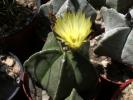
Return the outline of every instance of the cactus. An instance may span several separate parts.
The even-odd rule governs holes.
[[[86,14],[86,16],[91,16],[91,17],[93,20],[94,21],[96,17],[96,10],[91,6],[87,0],[81,0],[83,1],[79,0],[52,0],[47,3],[40,6],[40,8],[39,13],[44,16],[47,17],[49,17],[49,13],[51,13],[57,16],[63,15],[66,11],[77,11],[81,10],[85,12]]]
[[[87,99],[91,98],[91,96],[95,91],[97,85],[98,79],[97,73],[95,69],[89,61],[88,55],[89,45],[88,41],[86,39],[89,34],[91,31],[90,26],[91,28],[91,25],[90,18],[86,18],[84,14],[80,12],[78,13],[71,13],[67,12],[69,13],[64,14],[64,16],[58,18],[53,29],[54,32],[49,33],[45,44],[42,50],[32,55],[24,64],[26,70],[30,75],[34,81],[38,83],[42,88],[47,90],[48,94],[52,97],[53,100],[63,100],[70,95],[71,92],[74,87],[76,90],[83,99]],[[81,25],[81,30],[79,27],[80,23]],[[71,24],[73,28],[71,30]],[[77,35],[75,37],[75,31]]]
[[[42,88],[47,90],[48,94],[55,100],[62,100],[66,98],[71,92],[73,88],[75,88],[82,93],[82,92],[91,93],[95,88],[97,84],[97,75],[95,70],[86,58],[78,53],[74,53],[74,54],[70,51],[64,51],[60,46],[53,33],[49,33],[48,38],[45,45],[44,46],[42,51],[38,52],[30,57],[24,64],[26,71],[28,71],[33,79],[35,81],[39,83]]]
[[[44,32],[47,33],[51,31],[49,28],[50,26],[51,28],[51,23],[53,26],[53,24],[55,21],[56,17],[63,16],[64,13],[68,11],[75,12],[75,11],[79,11],[81,10],[85,12],[86,16],[91,16],[91,20],[94,22],[96,18],[96,14],[97,16],[95,8],[92,7],[90,3],[86,0],[50,0],[50,1],[46,3],[41,5],[39,9],[39,15],[42,17],[40,18],[39,19],[41,23],[40,27],[38,27],[39,32],[37,33],[39,33],[41,37],[46,38],[47,36],[47,34],[44,34]]]
[[[132,51],[133,53],[132,46],[132,40],[133,42],[132,35],[133,34],[132,27],[132,19],[127,17],[129,16],[130,18],[132,14],[129,14],[133,12],[132,11],[128,13],[125,15],[118,13],[116,10],[112,9],[102,8],[101,10],[103,18],[105,25],[105,33],[103,33],[103,35],[100,41],[100,42],[95,50],[95,53],[99,55],[110,56],[111,58],[120,62],[126,63],[128,65],[133,65],[133,60]]]

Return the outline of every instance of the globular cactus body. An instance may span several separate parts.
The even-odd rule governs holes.
[[[93,93],[95,88],[96,88],[98,80],[97,78],[97,74],[95,68],[89,63],[88,59],[86,59],[85,55],[82,55],[81,50],[83,53],[82,49],[76,52],[74,51],[68,50],[64,50],[62,47],[62,46],[59,41],[57,41],[53,32],[51,32],[50,34],[49,32],[48,38],[43,48],[43,50],[31,56],[24,64],[26,71],[28,71],[32,78],[41,85],[42,88],[47,90],[48,94],[54,99],[52,100],[63,100],[68,96],[69,96],[73,88],[75,88],[79,94],[86,93],[89,97],[89,93],[90,95],[92,91]]]

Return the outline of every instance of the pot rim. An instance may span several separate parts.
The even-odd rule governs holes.
[[[119,82],[111,81],[111,80],[107,78],[102,75],[100,75],[100,79],[101,78],[111,83],[119,85],[121,85],[125,82]]]
[[[32,100],[31,94],[30,93],[30,89],[28,85],[29,85],[29,80],[28,73],[24,72],[23,82],[22,87],[24,92],[28,99],[28,100]],[[25,84],[25,82],[26,82],[26,83]],[[27,84],[27,82],[28,82],[28,83]]]
[[[24,71],[21,63],[17,56],[10,52],[9,51],[9,55],[10,55],[16,60],[20,67],[20,70],[19,77],[16,83],[19,85],[16,87],[16,90],[15,88],[12,94],[9,94],[8,100],[10,100],[16,95],[20,88],[21,83],[23,80],[24,75]]]
[[[127,81],[121,84],[119,89],[115,92],[111,99],[112,100],[116,100],[116,98],[127,86],[133,82],[133,79],[128,79]]]

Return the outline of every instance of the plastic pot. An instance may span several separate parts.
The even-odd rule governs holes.
[[[1,91],[0,96],[0,100],[10,100],[17,94],[20,89],[21,83],[23,79],[24,73],[23,75],[23,70],[22,65],[19,60],[14,54],[10,53],[5,55],[10,56],[15,59],[16,64],[18,64],[18,66],[20,69],[18,75],[16,79],[14,79],[10,77],[8,77],[10,76],[4,73],[4,75],[1,69],[0,73],[1,73],[0,80],[1,80],[0,85]],[[4,68],[1,64],[1,68],[3,67]],[[6,54],[1,54],[4,55]]]
[[[49,98],[46,93],[45,94],[42,92],[43,90],[41,88],[38,88],[38,86],[36,86],[32,79],[29,77],[28,73],[26,73],[24,74],[24,81],[22,85],[23,88],[23,90],[28,99],[27,100],[45,100],[46,99],[46,100],[48,100],[48,99],[46,99],[46,98]],[[45,99],[42,98],[45,97]],[[43,93],[43,94],[42,94]]]
[[[117,98],[127,86],[133,82],[133,79],[129,79],[124,82],[115,82],[108,79],[103,76],[100,76],[99,89],[97,97],[96,96],[95,100],[118,100],[118,98]]]
[[[122,84],[122,83],[112,81],[102,76],[100,76],[99,89],[97,94],[97,98],[96,96],[95,100],[111,100],[112,97],[115,92],[119,89]]]
[[[22,86],[24,92],[28,99],[28,100],[32,100],[32,99],[29,86],[29,77],[27,73],[24,73],[23,81],[24,79]]]
[[[130,79],[128,80],[122,84],[121,84],[119,88],[114,94],[111,99],[112,100],[117,100],[117,98],[126,87],[133,82],[133,79]]]

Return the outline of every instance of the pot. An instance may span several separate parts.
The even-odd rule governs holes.
[[[100,74],[100,79],[98,92],[96,97],[95,100],[118,100],[118,97],[126,87],[130,85],[133,81],[133,79],[129,79],[124,82],[118,82],[112,81],[108,79],[101,75]]]
[[[18,92],[20,90],[21,82],[23,79],[23,70],[22,65],[17,57],[18,56],[13,55],[15,54],[9,53],[7,54],[0,54],[0,58],[5,60],[1,60],[0,65],[1,63],[0,68],[1,66],[0,71],[0,75],[1,73],[0,78],[1,82],[0,83],[1,89],[0,100],[11,100]],[[11,66],[13,67],[9,66],[12,62],[14,59],[14,65]],[[9,70],[8,70],[9,68],[10,67],[11,67],[9,72]],[[1,58],[3,57],[8,57],[6,58]],[[6,69],[6,64],[8,67],[8,69],[7,67]],[[12,71],[11,69],[12,67]],[[11,74],[12,73],[14,74]],[[16,75],[18,76],[15,76]]]
[[[23,89],[24,92],[28,99],[26,100],[50,100],[48,99],[49,97],[46,92],[47,91],[43,90],[37,86],[33,80],[29,77],[28,73],[25,73],[24,76],[24,81],[22,85]]]
[[[32,98],[29,86],[29,80],[30,82],[29,77],[27,73],[24,73],[23,81],[24,79],[24,81],[22,85],[23,90],[28,99],[28,100],[32,100]]]
[[[130,79],[128,80],[122,84],[120,86],[118,90],[116,91],[115,92],[111,99],[112,100],[117,100],[118,97],[127,86],[128,88],[129,84],[131,84],[133,81],[133,79]]]
[[[96,97],[95,100],[111,100],[111,99],[113,95],[119,88],[122,84],[122,83],[112,81],[100,75],[99,89]]]

